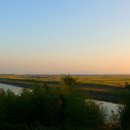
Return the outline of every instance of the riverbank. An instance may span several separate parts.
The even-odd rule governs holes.
[[[0,78],[0,83],[11,85],[19,87],[28,88],[33,88],[31,87],[35,86],[33,85],[38,83],[45,84],[52,86],[55,86],[60,84],[60,82],[58,81],[44,81],[36,79],[19,79],[5,78]]]
[[[77,85],[78,89],[79,89],[88,96],[93,99],[103,101],[115,103],[120,103],[122,98],[122,93],[124,90],[124,88],[107,85],[93,84],[86,84],[80,83],[78,87]],[[36,80],[28,79],[11,79],[1,78],[0,81],[0,83],[5,84],[11,85],[24,88],[31,88],[33,87]],[[58,81],[38,81],[36,82],[40,82],[42,84],[47,84],[51,86],[56,86],[60,84],[60,82]]]
[[[11,85],[18,87],[27,88],[31,88],[33,85],[33,83],[25,82],[21,80],[11,80],[13,79],[9,80],[11,79],[3,80],[4,79],[0,80],[0,83],[4,84]]]
[[[119,105],[122,101],[122,93],[118,94],[111,93],[105,92],[107,93],[102,92],[92,91],[84,91],[88,96],[89,94],[89,97],[95,100],[103,101],[108,102],[115,103],[119,103]]]

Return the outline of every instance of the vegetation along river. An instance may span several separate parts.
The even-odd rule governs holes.
[[[119,104],[117,104],[109,102],[102,101],[92,100],[93,101],[97,103],[97,104],[101,104],[102,106],[105,110],[106,116],[108,121],[112,121],[110,120],[112,116],[112,112],[113,110],[114,114],[118,114],[118,108]],[[0,88],[2,88],[6,90],[9,89],[17,94],[19,94],[22,89],[22,87],[18,87],[11,85],[1,84],[0,82]]]

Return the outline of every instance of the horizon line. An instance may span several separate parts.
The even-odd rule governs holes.
[[[79,76],[77,75],[82,76],[94,76],[98,75],[96,76],[100,75],[98,76],[103,75],[130,75],[130,74],[120,73],[122,74],[115,74],[117,73],[113,74],[115,73],[111,74],[108,73],[104,74],[85,74],[87,73],[83,74],[77,73],[78,74],[70,73],[47,73],[49,74],[45,73],[46,74],[42,73],[44,74],[32,73],[26,73],[22,74],[18,73],[1,73],[0,75],[24,75],[22,76],[27,75],[31,75],[29,76],[33,75],[31,76],[35,75],[39,76],[50,75],[71,75],[69,76],[73,75],[72,76],[76,75]]]

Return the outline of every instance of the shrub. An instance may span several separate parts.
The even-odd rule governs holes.
[[[127,82],[125,82],[125,88],[129,90],[130,90],[130,84]]]
[[[32,90],[23,89],[23,90],[19,96],[15,94],[9,90],[5,92],[2,88],[0,91],[0,129],[2,130],[11,129],[24,129],[28,128],[31,129],[32,127],[37,130],[38,124],[39,124],[45,128],[53,128],[70,129],[83,128],[81,129],[88,128],[92,128],[94,129],[101,128],[104,123],[104,117],[103,110],[97,105],[93,102],[89,101],[90,102],[85,103],[86,96],[82,95],[78,90],[74,89],[67,89],[63,87],[53,87],[37,85],[38,86],[34,86]],[[68,79],[68,76],[66,81],[66,78],[64,79],[67,86],[70,85],[68,86],[74,85],[75,81],[73,78],[69,77]]]
[[[66,87],[75,87],[78,83],[77,79],[72,77],[69,75],[62,77],[62,80]]]
[[[130,122],[130,90],[126,90],[123,97],[124,97],[123,100],[123,106],[119,107],[120,117],[120,121],[121,125],[124,130],[129,130],[130,128],[130,124],[129,126]]]

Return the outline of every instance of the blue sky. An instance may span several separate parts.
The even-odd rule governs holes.
[[[55,74],[64,73],[99,74],[127,73],[130,73],[130,50],[129,52],[130,44],[130,0],[62,0],[5,0],[1,0],[0,3],[0,63],[0,73],[16,73],[20,74],[29,73],[38,73],[42,74],[47,73],[57,73]]]

